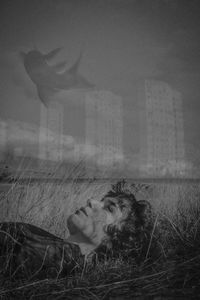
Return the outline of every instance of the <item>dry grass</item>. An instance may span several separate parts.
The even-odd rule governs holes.
[[[200,184],[180,184],[159,184],[155,182],[143,189],[140,185],[130,183],[128,187],[135,192],[138,199],[149,199],[157,215],[155,227],[160,233],[159,241],[162,251],[160,259],[153,261],[147,259],[138,265],[133,258],[126,262],[120,258],[97,263],[96,267],[88,263],[72,277],[55,280],[29,281],[25,282],[21,281],[13,282],[3,281],[0,290],[0,299],[130,299],[200,299],[200,256],[199,252],[200,242]],[[20,178],[15,182],[9,191],[1,195],[0,202],[0,221],[21,221],[28,222],[41,227],[64,238],[68,235],[66,224],[67,216],[77,207],[84,205],[87,199],[92,197],[99,199],[109,190],[111,182],[85,181],[78,183],[77,179],[79,170],[75,169],[73,173],[73,180],[68,181],[68,175],[63,176],[61,183],[52,181],[46,182],[31,182],[31,177],[25,186],[21,185]]]
[[[73,211],[77,208],[84,205],[89,198],[95,198],[100,200],[102,196],[110,187],[110,183],[107,182],[100,184],[96,181],[91,182],[87,181],[77,181],[78,175],[82,171],[75,169],[64,176],[58,181],[54,179],[60,171],[55,169],[51,176],[48,177],[46,181],[32,181],[32,177],[27,179],[24,185],[23,173],[18,177],[16,181],[12,184],[7,192],[0,195],[0,222],[5,221],[16,221],[27,222],[41,227],[64,238],[68,234],[66,226],[66,221],[69,215]],[[72,172],[73,178],[71,175]]]

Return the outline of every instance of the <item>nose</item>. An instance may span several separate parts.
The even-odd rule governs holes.
[[[87,207],[88,205],[91,209],[92,206],[91,201],[91,199],[88,199],[87,202]]]

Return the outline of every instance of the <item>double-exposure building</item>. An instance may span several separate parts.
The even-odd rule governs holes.
[[[39,142],[39,158],[41,159],[53,161],[61,161],[63,157],[63,137],[62,139],[63,133],[63,105],[58,102],[50,102],[47,108],[41,103],[40,117],[40,121]]]
[[[120,164],[123,154],[123,131],[122,102],[122,98],[109,91],[100,90],[102,91],[93,91],[86,94],[85,101],[85,117],[86,115],[85,141],[86,145],[90,148],[93,155],[87,165],[88,166],[87,171],[89,176],[101,174],[101,176],[107,176],[113,169],[116,165]]]
[[[138,85],[138,94],[140,118],[140,167],[142,175],[155,176],[174,176],[183,175],[185,171],[185,157],[184,134],[183,121],[182,102],[182,98],[180,93],[172,88],[167,83],[156,80],[145,80]]]
[[[8,126],[6,122],[4,120],[0,120],[0,162],[4,161],[6,155],[7,141],[8,136],[7,135],[8,130]]]

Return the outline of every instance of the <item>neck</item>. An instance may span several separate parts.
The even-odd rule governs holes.
[[[93,251],[94,251],[97,246],[89,241],[88,239],[81,235],[70,235],[67,239],[66,241],[70,243],[72,243],[77,244],[80,248],[82,254],[86,256],[87,256]]]

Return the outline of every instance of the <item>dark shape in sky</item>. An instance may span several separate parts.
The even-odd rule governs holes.
[[[46,107],[54,95],[61,90],[89,89],[95,87],[88,80],[78,73],[79,68],[81,59],[81,53],[77,60],[68,70],[62,71],[66,63],[62,62],[54,65],[50,65],[49,63],[62,48],[57,48],[46,54],[44,54],[37,50],[32,50],[27,53],[20,52],[23,58],[24,66],[29,76],[37,88],[37,92],[40,99]]]

